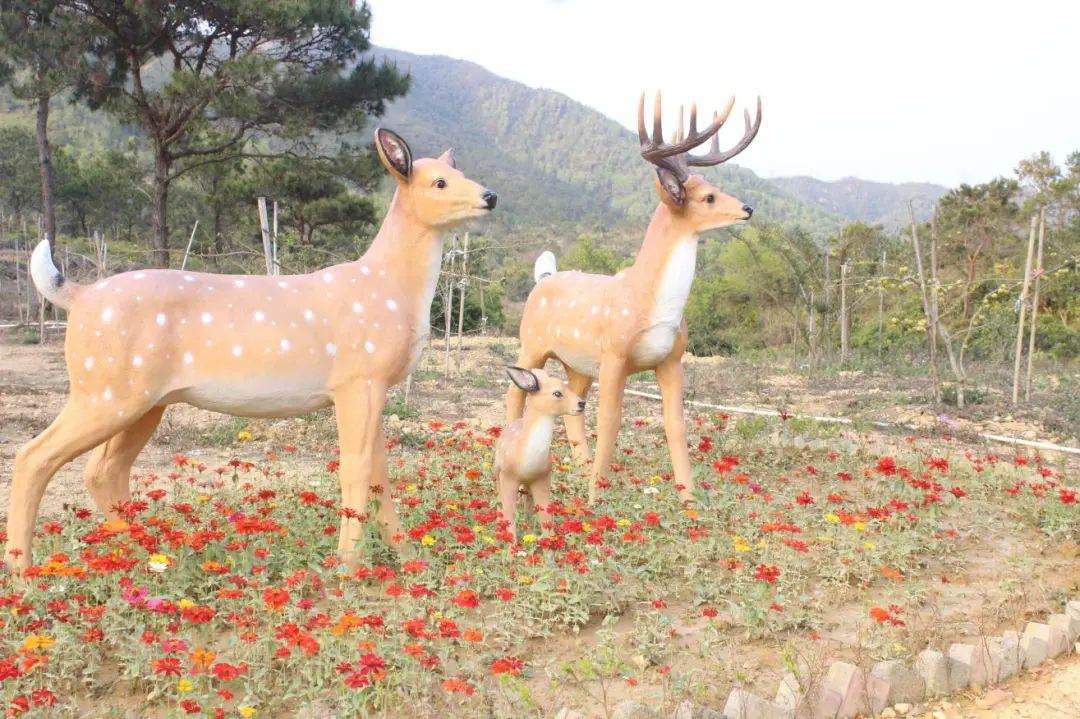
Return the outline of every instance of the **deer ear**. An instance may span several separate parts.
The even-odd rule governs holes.
[[[532,371],[519,367],[511,366],[506,368],[507,373],[512,382],[519,388],[526,392],[537,392],[540,388],[540,381]]]
[[[448,148],[438,159],[444,162],[451,167],[456,169],[456,162],[455,153],[453,148]]]
[[[684,207],[686,196],[685,190],[682,183],[676,175],[666,168],[661,167],[656,169],[657,182],[660,190],[661,199],[664,203],[677,208]]]
[[[407,182],[411,173],[412,163],[412,157],[410,149],[404,139],[392,131],[378,127],[375,132],[375,145],[381,161],[389,172],[402,182]]]

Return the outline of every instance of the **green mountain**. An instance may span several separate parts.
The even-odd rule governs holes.
[[[492,219],[518,229],[632,225],[640,231],[657,204],[650,166],[640,158],[637,135],[599,112],[554,91],[532,88],[496,75],[474,63],[441,56],[423,56],[379,48],[373,54],[392,60],[411,72],[413,81],[411,92],[391,105],[381,123],[405,136],[417,155],[437,153],[453,144],[463,171],[499,191],[499,210]],[[755,207],[755,219],[799,224],[820,234],[842,225],[843,218],[801,201],[744,168],[731,164],[707,169],[705,174],[726,192]],[[768,142],[767,130],[755,142]]]
[[[945,187],[930,183],[905,183],[897,184],[876,182],[850,177],[830,182],[804,176],[770,178],[769,182],[802,202],[819,208],[828,213],[883,226],[889,229],[896,229],[909,223],[908,201],[911,201],[916,217],[920,220],[928,219],[932,204],[949,190]]]

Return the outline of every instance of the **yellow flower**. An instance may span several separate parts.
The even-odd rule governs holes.
[[[484,535],[483,539],[486,543],[491,544],[495,541],[493,537]]]
[[[177,606],[182,609],[192,608],[196,606],[196,604],[193,600],[186,598],[182,598],[177,602]]]
[[[617,526],[622,527],[626,527],[631,525],[633,523],[629,519],[625,518],[621,518],[616,521]]]
[[[592,526],[590,523],[586,522],[584,523],[583,523],[582,527],[585,532],[588,532],[592,530]]]
[[[530,533],[526,534],[522,537],[522,543],[527,544],[536,543],[537,539],[536,535]]]
[[[24,640],[23,644],[23,648],[31,651],[39,649],[47,649],[55,644],[55,638],[44,634],[28,635]]]
[[[860,532],[865,531],[866,527],[866,523],[861,521],[856,521],[853,526],[855,530]]]
[[[410,484],[406,486],[406,491],[412,493],[418,492],[417,491],[417,485],[413,484]]]
[[[825,520],[829,523],[835,524],[840,522],[840,518],[835,514],[829,513],[825,515]]]
[[[868,550],[872,550],[876,549],[876,544],[871,542],[865,542],[864,544],[864,548]]]
[[[248,441],[252,439],[252,435],[251,432],[245,430],[238,432],[237,437],[238,441]]]
[[[519,583],[523,585],[527,585],[533,583],[533,578],[527,575],[521,575],[519,578]]]
[[[153,554],[148,559],[148,568],[152,571],[158,573],[164,572],[170,566],[170,560],[165,554]]]
[[[424,535],[421,540],[422,545],[427,546],[432,546],[436,544],[436,539],[429,535]]]
[[[447,508],[451,510],[457,510],[458,507],[457,507],[456,503],[452,502],[448,502],[446,505]]]
[[[648,484],[656,484],[662,481],[660,476],[658,475],[653,475],[653,476],[649,478],[648,482],[650,483]]]
[[[178,681],[177,686],[177,690],[182,693],[190,692],[193,689],[193,685],[191,681],[185,678]]]
[[[250,706],[245,705],[239,707],[238,710],[242,717],[249,719],[255,716],[257,712],[255,708]]]

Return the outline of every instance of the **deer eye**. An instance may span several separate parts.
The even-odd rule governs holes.
[[[563,397],[563,393],[561,391],[557,390],[553,392],[553,396],[557,398],[561,398]]]
[[[445,189],[447,182],[442,178],[437,178],[433,184],[436,188],[441,189]]]
[[[715,195],[713,194],[708,194],[705,199],[706,203],[710,204],[714,204],[715,202]]]

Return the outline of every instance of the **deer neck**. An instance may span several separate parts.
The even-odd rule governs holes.
[[[674,217],[666,205],[661,204],[654,214],[646,232],[645,238],[634,264],[627,271],[628,278],[642,293],[653,296],[653,313],[655,321],[680,321],[695,273],[698,234]]]
[[[441,266],[445,229],[430,227],[418,221],[396,191],[385,219],[368,250],[360,259],[360,263],[395,279],[415,302],[414,309],[424,318],[430,318],[430,307],[437,287]],[[428,330],[427,322],[423,322],[423,331]]]

